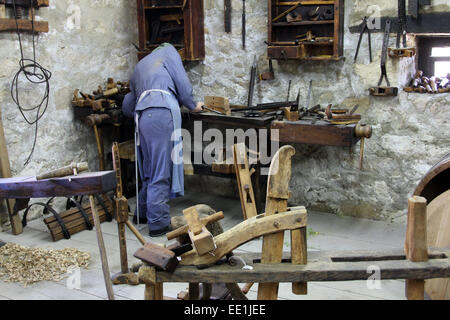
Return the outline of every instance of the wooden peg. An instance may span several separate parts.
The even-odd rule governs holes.
[[[189,229],[188,234],[191,240],[192,244],[198,255],[202,255],[215,250],[216,246],[213,235],[212,235],[201,222],[196,206],[183,210],[183,213],[186,219]]]

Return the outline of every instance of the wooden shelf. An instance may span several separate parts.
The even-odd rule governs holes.
[[[334,3],[334,1],[302,1],[301,0],[300,5],[304,6],[307,5],[333,5]],[[298,1],[277,1],[276,4],[278,6],[292,6],[298,3],[296,2]]]
[[[16,20],[14,19],[1,18],[0,21],[0,31],[14,31],[16,30]],[[19,31],[23,31],[32,32],[33,28],[32,23],[30,20],[20,19],[18,20],[18,25]],[[34,31],[37,32],[42,32],[46,33],[49,32],[49,26],[48,22],[44,21],[34,21]]]
[[[268,58],[279,60],[324,60],[337,61],[341,60],[343,56],[344,34],[344,0],[310,1],[286,1],[268,0],[268,42]],[[308,39],[332,38],[333,42],[316,42],[312,41],[295,43],[300,35],[304,35],[303,40]],[[298,17],[300,21],[292,21]]]
[[[312,21],[292,22],[280,22],[272,23],[272,26],[275,27],[297,26],[314,25],[333,24],[334,24],[334,20],[323,20],[319,21]]]
[[[187,0],[183,6],[184,1],[158,1],[162,5],[154,4],[153,6],[151,1],[141,0],[137,0],[137,10],[139,34],[139,46],[138,59],[140,60],[161,44],[165,42],[171,43],[179,52],[183,60],[194,61],[203,60],[205,55],[204,36],[204,14],[203,1],[191,0]],[[172,15],[180,18],[171,21],[160,17]],[[178,21],[177,30],[173,30],[173,21]],[[172,32],[167,32],[167,28],[172,29]]]
[[[144,9],[149,10],[166,9],[181,9],[184,7],[181,5],[170,5],[166,6],[144,6]]]

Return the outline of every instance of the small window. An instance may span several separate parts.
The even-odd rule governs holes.
[[[425,76],[431,77],[432,76],[443,77],[447,76],[450,72],[450,37],[435,37],[419,36],[418,39],[418,69],[423,71]]]

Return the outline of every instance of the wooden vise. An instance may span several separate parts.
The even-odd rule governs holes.
[[[191,207],[182,211],[187,221],[188,225],[188,234],[194,248],[198,255],[202,255],[215,250],[216,246],[214,238],[212,234],[206,229],[206,225],[200,219],[199,214],[196,207]]]

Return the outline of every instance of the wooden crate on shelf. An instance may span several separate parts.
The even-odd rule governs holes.
[[[343,53],[344,0],[314,1],[310,0],[306,1],[287,1],[269,0],[268,25],[268,59],[291,60],[338,60],[342,59]]]
[[[137,0],[138,27],[139,29],[139,44],[138,59],[141,59],[150,53],[161,44],[165,42],[171,43],[179,52],[183,60],[191,60],[189,61],[203,60],[205,56],[204,33],[204,9],[202,0]]]

